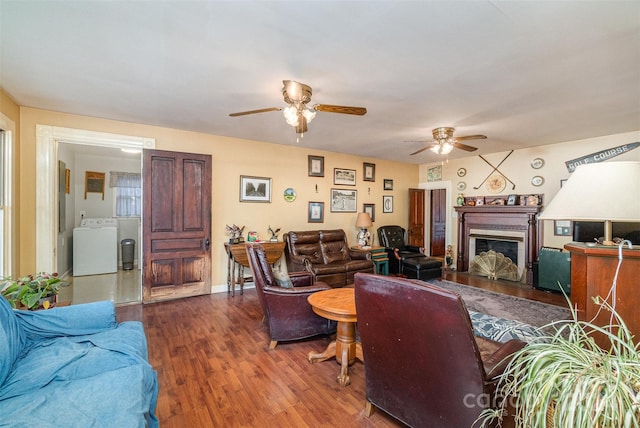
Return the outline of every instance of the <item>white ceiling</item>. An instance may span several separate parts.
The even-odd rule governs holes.
[[[0,84],[20,105],[91,116],[406,162],[425,163],[440,159],[428,151],[415,156],[407,155],[423,146],[406,140],[430,140],[432,127],[455,126],[457,135],[486,134],[489,139],[464,142],[481,148],[472,154],[455,149],[449,159],[632,131],[640,129],[640,1],[531,2],[499,1],[128,1],[0,1]],[[281,95],[282,79],[294,79],[313,87],[312,103],[364,106],[369,112],[363,117],[320,112],[299,144],[279,111],[233,118],[228,113],[285,105]]]

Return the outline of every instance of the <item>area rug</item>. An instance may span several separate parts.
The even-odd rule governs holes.
[[[460,294],[468,310],[485,314],[504,319],[515,320],[536,327],[540,327],[555,321],[570,319],[571,315],[568,309],[548,304],[520,298],[444,280],[431,280],[427,282],[438,287]]]

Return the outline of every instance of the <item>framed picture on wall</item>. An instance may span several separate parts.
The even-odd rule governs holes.
[[[383,213],[393,213],[393,196],[388,195],[384,195],[386,196],[383,196]]]
[[[363,181],[375,182],[375,164],[371,163],[365,163],[367,162],[363,163]]]
[[[570,220],[554,220],[554,235],[559,236],[572,236],[572,225]]]
[[[240,176],[240,202],[264,202],[271,203],[271,178],[247,176]]]
[[[308,202],[308,223],[324,223],[324,202]]]
[[[331,189],[331,212],[357,212],[357,190],[339,189]]]
[[[349,185],[356,186],[356,171],[351,169],[334,168],[334,184],[339,185]]]
[[[308,176],[319,177],[324,177],[324,156],[316,156],[308,155]]]
[[[363,204],[363,212],[368,213],[370,217],[372,222],[375,222],[375,204]]]
[[[383,190],[387,191],[388,190],[393,190],[393,179],[384,179]]]

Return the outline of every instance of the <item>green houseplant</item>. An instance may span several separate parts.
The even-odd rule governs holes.
[[[611,311],[612,323],[604,327],[577,319],[577,313],[572,311],[573,319],[569,321],[557,321],[546,326],[554,329],[551,333],[532,342],[517,352],[501,378],[497,388],[497,396],[504,398],[499,408],[485,411],[480,418],[486,427],[497,419],[500,423],[508,412],[513,412],[516,427],[628,428],[640,426],[640,344],[634,344],[632,335],[624,322],[606,302],[596,298],[603,310]],[[608,350],[598,347],[592,335],[596,333],[612,344]]]
[[[65,286],[69,284],[64,282],[59,278],[57,273],[50,274],[45,272],[41,272],[34,275],[29,275],[21,277],[15,280],[7,278],[2,281],[0,288],[2,296],[7,299],[13,308],[25,308],[31,310],[37,309],[43,306],[46,310],[53,304],[61,286]]]

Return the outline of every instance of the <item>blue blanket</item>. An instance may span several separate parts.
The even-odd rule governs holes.
[[[117,323],[112,302],[102,302],[35,312],[12,310],[4,299],[0,299],[0,427],[23,427],[27,426],[52,427],[158,427],[158,422],[154,414],[158,395],[157,376],[147,360],[147,343],[142,324],[138,322]]]

